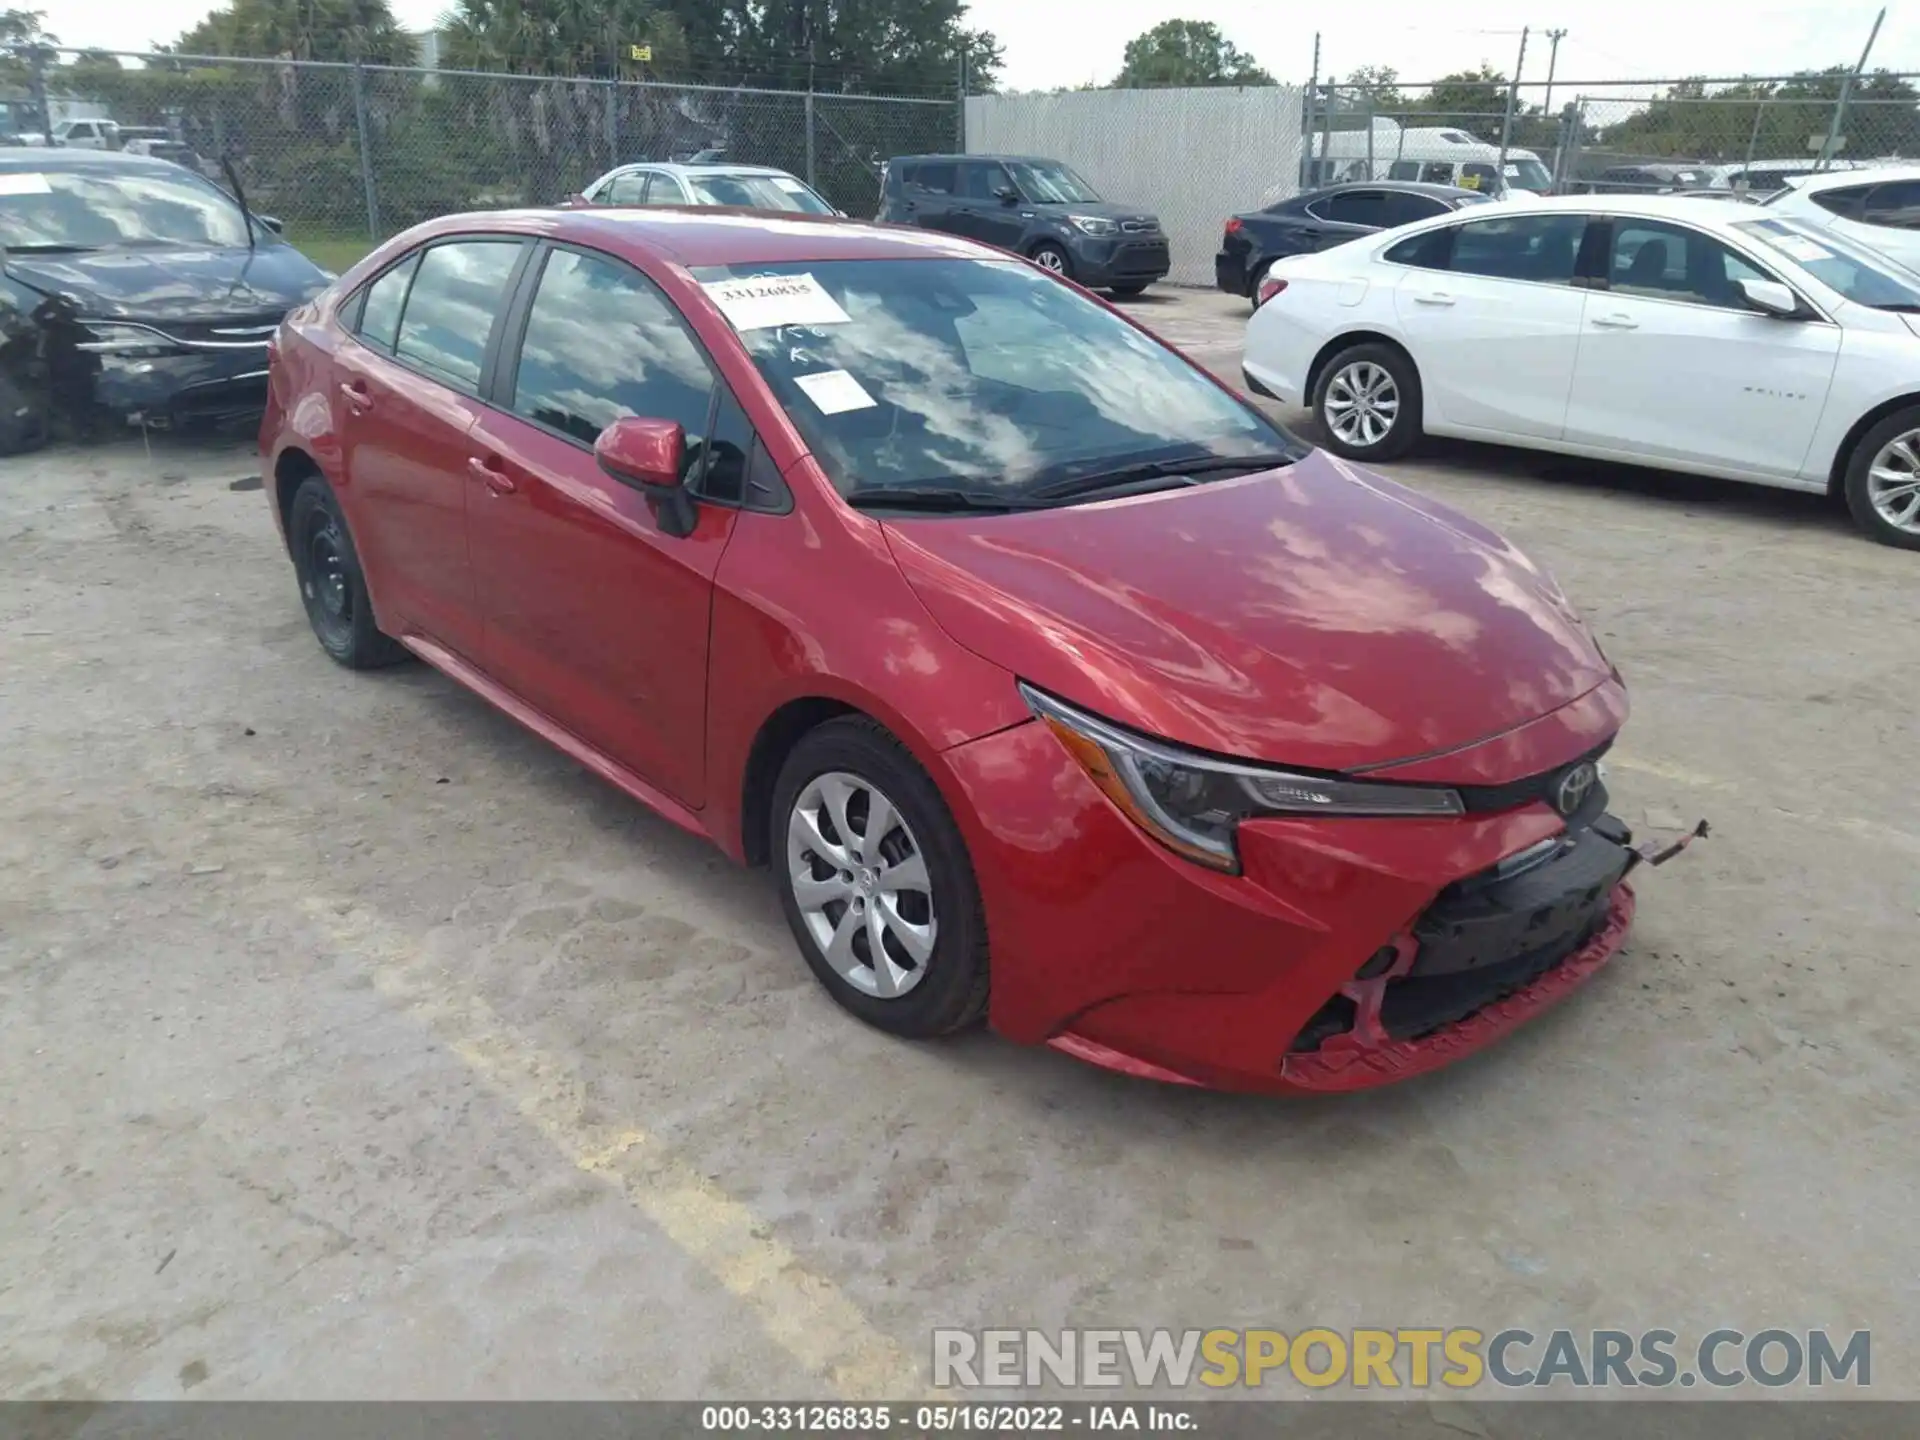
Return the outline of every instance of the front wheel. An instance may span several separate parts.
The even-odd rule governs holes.
[[[986,1011],[989,973],[982,903],[963,839],[932,780],[889,733],[864,717],[832,719],[801,739],[783,766],[775,788],[770,846],[784,911],[807,964],[839,1005],[866,1022],[901,1037],[924,1038],[948,1034],[976,1023]]]
[[[1920,549],[1920,407],[1908,407],[1888,417],[1862,437],[1851,458],[1845,478],[1845,497],[1856,524],[1872,539],[1899,548]]]
[[[1314,394],[1314,413],[1326,437],[1327,448],[1342,457],[1369,462],[1395,459],[1409,450],[1421,434],[1421,395],[1417,372],[1403,352],[1381,344],[1365,343],[1339,353],[1325,366]]]
[[[1049,242],[1040,244],[1032,253],[1032,259],[1043,269],[1066,278],[1072,278],[1072,266],[1071,261],[1065,250],[1058,246]]]

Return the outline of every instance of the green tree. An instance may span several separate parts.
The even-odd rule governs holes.
[[[180,36],[171,48],[177,53],[245,57],[284,57],[297,60],[344,61],[358,59],[372,64],[409,65],[417,61],[417,48],[412,38],[401,28],[386,0],[230,0]]]
[[[1405,109],[1409,105],[1399,86],[1398,72],[1393,66],[1357,66],[1342,82],[1330,75],[1328,83],[1349,90],[1353,104],[1371,108],[1376,114],[1387,114]]]
[[[1273,85],[1273,77],[1223,35],[1218,26],[1210,22],[1169,19],[1129,41],[1125,49],[1123,67],[1113,83],[1114,88],[1188,86]]]
[[[1663,94],[1610,124],[1602,119],[1596,143],[1617,154],[1723,162],[1746,159],[1786,159],[1813,155],[1812,137],[1826,134],[1844,82],[1845,68],[1837,66],[1820,72],[1803,72],[1783,81],[1742,82],[1709,92],[1701,79],[1679,81]],[[1845,157],[1920,154],[1920,91],[1898,75],[1879,70],[1864,76],[1854,88],[1844,129]]]
[[[1489,143],[1498,143],[1507,101],[1509,82],[1506,76],[1483,62],[1478,68],[1447,75],[1435,82],[1417,104],[1417,108],[1427,119],[1427,123],[1439,123],[1464,130]]]

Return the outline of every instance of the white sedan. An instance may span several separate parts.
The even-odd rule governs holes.
[[[1781,215],[1704,199],[1575,196],[1472,209],[1275,263],[1247,332],[1245,370],[1251,389],[1313,409],[1335,454],[1369,462],[1399,456],[1424,434],[1456,436],[1804,490],[1843,492],[1857,523],[1878,541],[1920,550],[1920,278],[1855,242]]]

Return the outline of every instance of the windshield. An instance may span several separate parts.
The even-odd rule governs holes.
[[[1873,308],[1920,310],[1920,277],[1884,256],[1825,231],[1817,231],[1788,219],[1768,218],[1734,222],[1734,229],[1792,262],[1850,301]]]
[[[1008,163],[1018,187],[1029,200],[1040,203],[1098,203],[1101,198],[1091,185],[1062,163],[1050,161],[1032,162],[1017,161]]]
[[[687,177],[700,203],[826,215],[835,213],[834,208],[795,177],[782,175],[735,174],[701,174]]]
[[[1021,261],[888,259],[701,268],[692,272],[734,326],[757,366],[839,492],[953,486],[1015,496],[1049,485],[1133,465],[1307,452],[1299,442],[1126,321]]]
[[[1505,179],[1510,186],[1544,193],[1552,187],[1552,177],[1540,161],[1530,158],[1515,159],[1510,157],[1505,166]]]
[[[111,170],[0,170],[0,246],[11,248],[53,247],[90,250],[130,247],[244,247],[248,242],[245,222],[237,204],[224,193],[185,170]]]

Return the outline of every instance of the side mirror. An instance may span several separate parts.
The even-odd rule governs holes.
[[[628,416],[616,420],[601,432],[594,446],[596,460],[602,470],[617,479],[656,492],[678,491],[682,485],[685,450],[684,429],[677,421]]]
[[[588,206],[594,203],[581,194],[576,193],[568,196],[560,202],[559,208],[570,209]]]
[[[254,218],[266,229],[277,235],[284,234],[284,223],[280,218],[268,215],[256,214]]]
[[[1755,311],[1778,318],[1791,318],[1799,313],[1799,304],[1794,292],[1785,284],[1771,280],[1743,279],[1737,283],[1745,303]]]
[[[1000,186],[994,192],[995,196],[1005,205],[1012,205],[1018,203],[1020,198],[1019,192],[1011,186]]]

